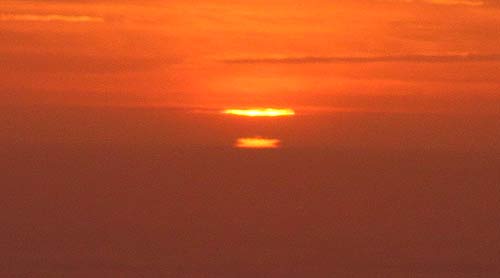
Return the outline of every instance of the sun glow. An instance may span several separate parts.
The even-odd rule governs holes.
[[[236,148],[255,149],[275,149],[280,147],[281,140],[277,139],[272,139],[257,137],[253,137],[255,138],[240,138],[236,140],[235,146]]]
[[[230,115],[242,116],[251,117],[274,117],[293,116],[295,115],[295,111],[291,109],[285,109],[265,108],[254,108],[250,109],[227,109],[222,112],[222,113]]]

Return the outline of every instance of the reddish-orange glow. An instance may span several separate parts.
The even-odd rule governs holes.
[[[272,149],[279,148],[280,146],[281,140],[277,139],[270,139],[258,137],[253,137],[255,138],[240,138],[236,141],[235,146],[235,147],[239,148],[254,149]]]
[[[500,209],[500,0],[38,0],[0,0],[0,165],[6,168],[1,174],[0,194],[2,226],[0,240],[0,277],[119,277],[128,276],[193,277],[219,276],[223,278],[271,276],[284,277],[496,277],[500,278],[500,260],[495,259],[500,247]]]
[[[496,103],[484,100],[481,93],[476,97],[475,92],[494,93],[499,92],[499,76],[500,47],[497,27],[500,23],[498,0],[450,0],[334,1],[320,0],[309,2],[294,0],[272,1],[185,0],[157,1],[128,0],[124,1],[26,1],[0,0],[0,20],[3,38],[1,48],[2,63],[9,71],[3,71],[0,78],[2,103],[26,104],[111,105],[155,105],[167,103],[177,106],[215,107],[234,108],[230,105],[264,107],[281,105],[285,108],[315,106],[375,111],[433,112],[444,110],[477,112],[477,107],[491,106],[494,111],[498,110]],[[270,111],[244,111],[236,116],[283,116]],[[24,93],[5,93],[1,90],[18,91]],[[26,84],[30,84],[30,92],[26,93]],[[52,78],[55,72],[61,78]]]
[[[276,117],[291,116],[295,115],[295,111],[291,109],[285,109],[265,108],[254,108],[250,109],[228,109],[223,111],[224,114],[234,115],[238,116],[255,117]]]

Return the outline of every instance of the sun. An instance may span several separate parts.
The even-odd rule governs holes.
[[[234,109],[227,109],[221,112],[224,114],[239,116],[254,117],[278,117],[293,116],[297,113],[292,109],[287,108],[283,109],[273,108],[260,108],[240,109],[236,109],[232,108]]]
[[[240,138],[236,140],[235,146],[236,148],[251,149],[275,149],[280,147],[281,140],[277,139],[273,139],[258,137],[255,137],[251,138]]]

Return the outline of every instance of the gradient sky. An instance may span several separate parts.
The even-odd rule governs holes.
[[[500,62],[500,2],[484,0],[372,1],[297,1],[293,0],[269,1],[58,1],[19,1],[5,0],[0,5],[0,92],[3,103],[19,105],[28,104],[101,105],[162,105],[208,107],[217,106],[272,105],[396,112],[441,112],[498,113]]]
[[[4,108],[2,118],[8,128],[1,131],[3,141],[94,141],[163,142],[168,145],[189,144],[229,144],[238,136],[277,136],[294,144],[307,138],[307,145],[367,145],[453,146],[459,149],[499,149],[500,77],[500,1],[395,1],[296,1],[292,0],[270,1],[15,1],[7,0],[0,3],[0,94]],[[278,121],[250,121],[170,114],[156,114],[156,108],[180,109],[185,112],[215,112],[228,108],[252,107],[289,107],[298,111],[298,119],[277,125]],[[130,111],[110,110],[118,107],[140,108],[142,112],[134,114]],[[303,118],[304,115],[328,115],[327,118]],[[77,107],[90,107],[94,113],[87,113]],[[128,119],[124,127],[120,119]]]
[[[325,277],[443,278],[500,277],[500,49],[500,0],[152,0],[148,1],[130,0],[0,0],[0,243],[0,277],[174,277],[185,278]],[[286,117],[242,117],[257,114],[285,111]],[[250,112],[244,108],[263,108]]]

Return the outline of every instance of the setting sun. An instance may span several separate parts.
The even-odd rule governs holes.
[[[270,139],[258,137],[253,137],[255,138],[240,138],[236,141],[235,146],[235,147],[239,148],[256,149],[272,149],[279,148],[280,146],[281,141],[278,139]]]
[[[295,111],[291,109],[286,109],[264,108],[253,108],[251,109],[227,109],[223,111],[224,114],[240,116],[253,117],[274,117],[293,116],[295,115]]]

